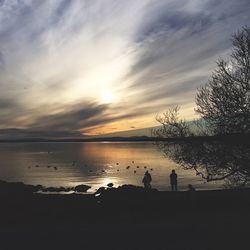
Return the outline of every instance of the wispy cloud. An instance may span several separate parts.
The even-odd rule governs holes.
[[[183,105],[183,115],[190,119],[193,115],[195,89],[206,80],[214,67],[216,58],[227,54],[231,47],[229,39],[232,33],[249,23],[250,4],[248,0],[227,0],[222,1],[208,0],[161,0],[131,0],[127,1],[105,0],[85,1],[77,0],[73,1],[63,0],[50,1],[22,0],[1,0],[0,5],[0,114],[1,128],[19,128],[27,130],[47,131],[90,132],[98,128],[98,132],[110,128],[124,129],[132,127],[126,120],[130,118],[137,128],[154,124],[155,113],[160,112],[169,106],[177,103]],[[102,103],[102,94],[106,89],[113,91],[114,99],[109,105]]]

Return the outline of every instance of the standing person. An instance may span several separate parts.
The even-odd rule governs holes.
[[[178,190],[177,185],[177,177],[178,177],[176,173],[175,174],[175,170],[172,170],[172,173],[170,175],[170,182],[172,191],[177,191]]]
[[[149,172],[147,171],[146,171],[143,178],[142,182],[143,182],[145,190],[146,189],[151,189],[151,184],[152,178]]]
[[[193,192],[197,190],[190,184],[188,184],[188,191]]]

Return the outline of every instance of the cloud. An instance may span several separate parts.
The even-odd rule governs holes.
[[[227,55],[231,48],[230,35],[249,22],[250,4],[248,0],[225,0],[221,1],[211,0],[147,0],[143,1],[139,0],[118,1],[114,0],[76,1],[60,0],[56,1],[10,0],[1,0],[0,5],[0,119],[2,129],[15,128],[27,131],[47,131],[63,131],[69,133],[83,133],[98,129],[103,130],[107,127],[121,129],[121,124],[129,129],[130,125],[124,125],[127,119],[132,119],[136,127],[154,124],[155,114],[174,104],[183,105],[183,115],[191,119],[194,115],[193,111],[196,88],[207,80],[219,56]],[[101,96],[106,90],[110,90],[115,98],[112,104],[103,105]]]
[[[218,4],[218,1],[205,1],[198,4],[195,0],[190,10],[191,1],[177,1],[171,5],[159,3],[161,7],[160,12],[156,13],[158,6],[150,9],[148,14],[150,22],[141,28],[141,32],[138,33],[137,40],[139,44],[136,59],[129,73],[126,77],[133,82],[131,88],[140,90],[144,93],[145,101],[155,101],[161,99],[166,102],[168,98],[177,98],[181,104],[189,104],[194,99],[196,88],[206,81],[211,71],[215,66],[215,62],[218,57],[226,54],[231,47],[230,39],[232,34],[243,25],[248,23],[249,19],[246,14],[250,9],[250,4],[246,1],[223,1]],[[194,6],[194,11],[190,11]],[[195,8],[196,3],[199,7]]]
[[[32,122],[29,126],[41,129],[43,128],[49,130],[55,131],[57,129],[63,131],[71,131],[78,130],[84,128],[86,124],[90,124],[98,118],[100,120],[103,114],[107,108],[107,105],[99,105],[92,103],[80,103],[77,105],[73,105],[70,107],[64,108],[63,112],[60,112],[48,115],[44,115],[39,117]]]
[[[28,129],[6,128],[8,129],[0,129],[0,140],[13,140],[34,139],[50,139],[69,138],[82,138],[84,137],[80,132],[76,131],[68,131],[52,130],[48,130]]]

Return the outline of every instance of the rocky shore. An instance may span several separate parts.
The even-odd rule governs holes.
[[[162,192],[155,190],[148,190],[130,185],[125,185],[118,188],[100,188],[95,194],[81,195],[75,190],[86,190],[88,187],[74,188],[75,193],[66,195],[56,194],[45,194],[37,193],[37,190],[42,190],[40,186],[32,186],[19,183],[9,183],[0,181],[0,198],[1,202],[0,211],[0,240],[2,249],[25,249],[37,246],[32,249],[242,249],[248,238],[250,221],[250,189],[185,192]]]

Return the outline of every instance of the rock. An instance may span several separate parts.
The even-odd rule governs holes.
[[[83,185],[77,185],[74,189],[74,191],[79,192],[87,192],[87,190],[91,188],[90,186],[82,184]]]
[[[102,187],[98,188],[98,189],[95,193],[95,195],[103,194],[106,190],[106,188],[105,187]]]
[[[115,185],[113,183],[109,183],[106,185],[110,188],[111,188]]]

